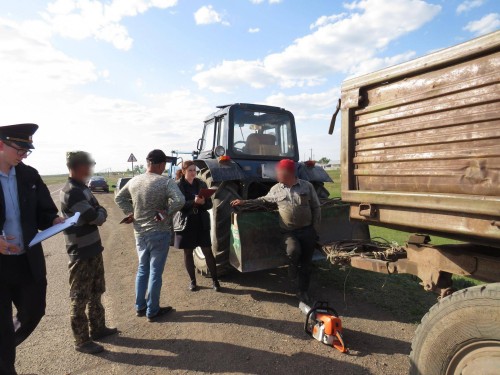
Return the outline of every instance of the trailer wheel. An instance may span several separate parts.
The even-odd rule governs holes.
[[[464,289],[444,298],[430,309],[417,329],[412,344],[412,351],[410,355],[411,364],[410,375],[442,374],[446,375],[471,374],[497,374],[500,367],[500,283],[493,283]]]
[[[209,170],[205,170],[200,177],[206,182],[209,187],[218,189],[213,198],[213,204],[211,226],[211,230],[212,250],[216,259],[218,274],[219,276],[228,273],[231,268],[229,264],[230,236],[231,226],[231,214],[232,210],[230,202],[241,197],[238,193],[238,187],[235,182],[225,181],[221,183],[214,183],[211,177]],[[205,258],[201,250],[194,252],[195,267],[203,274],[208,275],[209,273],[205,262]]]

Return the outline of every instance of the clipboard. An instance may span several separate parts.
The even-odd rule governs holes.
[[[37,244],[59,233],[72,226],[76,225],[80,216],[80,212],[76,212],[72,217],[68,218],[62,223],[57,224],[43,231],[37,233],[37,234],[32,240],[29,244],[29,247],[32,247]]]
[[[217,190],[218,189],[212,189],[208,188],[208,189],[203,188],[205,189],[200,189],[199,194],[198,192],[197,196],[202,197],[206,199],[210,198]]]

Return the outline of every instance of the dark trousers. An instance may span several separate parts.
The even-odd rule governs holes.
[[[69,262],[70,300],[70,318],[72,331],[76,345],[80,345],[86,342],[90,341],[90,335],[98,333],[105,328],[105,310],[101,302],[101,297],[105,290],[105,279],[103,258],[102,253],[86,259],[77,260]],[[88,308],[88,315],[85,313]]]
[[[16,355],[16,346],[22,343],[35,329],[45,313],[46,299],[46,291],[47,285],[46,280],[36,281],[33,279],[26,255],[14,256],[10,256],[0,255],[1,258],[0,263],[0,375],[9,375],[16,374],[14,366]],[[17,310],[17,314],[13,318],[13,303]]]
[[[284,240],[286,248],[286,253],[292,267],[296,267],[298,272],[298,289],[302,292],[307,292],[309,288],[312,265],[312,260],[315,248],[317,236],[315,229],[311,226],[287,232],[284,233]]]

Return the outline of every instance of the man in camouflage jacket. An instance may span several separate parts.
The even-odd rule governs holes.
[[[91,354],[101,352],[105,349],[93,341],[117,333],[117,328],[107,328],[105,324],[105,311],[101,301],[101,296],[105,291],[104,267],[102,254],[103,248],[98,227],[106,221],[107,211],[99,203],[85,183],[86,179],[90,176],[94,162],[88,153],[81,151],[67,153],[67,164],[70,174],[68,181],[61,191],[61,211],[65,217],[70,217],[79,211],[80,215],[77,225],[65,230],[65,238],[67,251],[70,259],[69,266],[69,272],[71,307],[71,326],[75,341],[75,350]],[[88,307],[88,317],[85,311]]]

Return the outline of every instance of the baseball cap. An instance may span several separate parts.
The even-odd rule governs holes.
[[[154,149],[148,153],[146,160],[154,164],[166,163],[168,159],[167,156],[162,150],[158,149]]]
[[[295,163],[293,160],[289,159],[283,159],[276,165],[276,169],[283,169],[293,174],[295,173]]]

